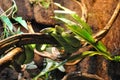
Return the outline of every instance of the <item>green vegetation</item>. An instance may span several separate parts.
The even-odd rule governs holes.
[[[50,3],[51,0],[29,0],[31,4],[38,4],[38,5],[43,7],[47,9],[48,7],[49,9]]]
[[[46,34],[51,36],[57,40],[59,44],[58,43],[55,47],[59,50],[62,49],[65,51],[63,53],[59,51],[61,57],[65,57],[65,59],[58,62],[54,60],[48,59],[50,58],[45,58],[46,65],[45,65],[43,70],[36,76],[35,75],[34,80],[36,80],[40,77],[43,77],[44,75],[45,79],[47,79],[49,75],[50,77],[49,73],[53,70],[58,69],[63,72],[65,71],[63,66],[66,62],[71,61],[80,60],[88,56],[100,55],[107,59],[108,60],[120,61],[120,56],[113,56],[109,53],[104,45],[101,41],[96,41],[93,37],[92,31],[89,25],[82,20],[81,19],[76,13],[56,3],[56,5],[64,10],[64,14],[65,12],[69,15],[75,20],[73,21],[72,21],[64,17],[55,16],[54,18],[59,20],[63,22],[68,30],[66,30],[60,26],[56,25],[56,27],[54,28],[52,27],[46,28],[40,31],[41,33]],[[1,39],[8,38],[6,37],[12,36],[16,34],[21,34],[21,33],[25,34],[21,31],[20,32],[20,28],[19,28],[16,30],[12,23],[6,14],[6,12],[10,11],[11,9],[12,13],[12,19],[16,21],[16,22],[20,24],[27,30],[28,30],[26,21],[21,19],[23,18],[21,17],[14,17],[15,12],[17,11],[17,7],[14,1],[14,0],[13,1],[13,6],[8,9],[7,11],[3,12],[0,16],[0,18],[4,25],[4,29],[3,36],[1,36]],[[15,60],[18,64],[22,65],[23,64],[28,64],[33,61],[34,55],[34,49],[39,49],[38,51],[42,52],[45,51],[51,53],[51,50],[53,49],[48,50],[48,48],[53,47],[54,47],[54,45],[50,44],[31,44],[27,45],[24,45],[25,51],[19,56],[17,60]],[[71,57],[70,55],[75,52],[79,50],[79,49],[83,47],[83,45],[89,45],[93,46],[93,48],[97,50],[93,51],[85,51],[80,54],[75,55]],[[46,3],[42,2],[44,1],[42,0],[41,4],[45,5]],[[28,66],[32,66],[34,69],[33,65],[35,65],[36,64],[32,64]],[[46,4],[48,5],[44,7],[48,7],[49,3]],[[62,13],[58,13],[56,14],[60,14]],[[41,47],[45,46],[44,47],[44,48]]]

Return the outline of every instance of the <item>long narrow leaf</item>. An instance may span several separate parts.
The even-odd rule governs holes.
[[[39,76],[41,76],[48,72],[51,67],[53,66],[54,62],[49,59],[46,59],[47,65],[46,66],[42,71]]]
[[[120,62],[120,56],[118,55],[119,56],[114,56],[113,59],[114,60],[118,62]]]
[[[54,62],[53,61],[49,63],[49,62],[46,63],[51,64],[47,66],[48,67],[44,69],[43,72],[39,73],[33,80],[38,80],[38,78],[46,73],[47,73],[58,68],[60,68],[60,66],[62,66],[68,61],[66,60],[65,60],[61,62],[56,65],[53,66],[52,64],[54,64]],[[49,60],[50,60],[50,59],[49,58]],[[51,67],[52,67],[52,68],[51,69]]]
[[[13,32],[13,26],[11,22],[8,17],[3,15],[3,16],[0,17],[0,18],[8,27],[11,32]]]
[[[81,27],[79,26],[81,25],[78,25],[75,23],[65,18],[60,18],[56,16],[55,18],[60,20],[64,22],[65,24],[66,22],[67,27],[74,33],[85,40],[92,45],[93,45],[94,48],[100,52],[104,54],[106,54],[110,56],[109,52],[107,52],[106,47],[99,41],[100,42],[95,42],[95,41],[91,34],[87,31],[85,31],[87,30]]]
[[[51,35],[64,47],[66,53],[70,53],[70,54],[76,51],[78,49],[73,47],[68,43],[67,43],[61,35],[56,34],[56,32],[51,33]]]
[[[87,41],[87,42],[91,43],[95,43],[95,41],[92,36],[91,34],[90,34],[84,29],[78,25],[73,22],[69,20],[64,18],[60,18],[56,16],[55,17],[55,18],[60,20],[66,23],[68,28],[74,33],[76,34]]]
[[[25,20],[22,19],[22,17],[17,17],[12,19],[14,19],[14,20],[21,24],[24,28],[28,30],[27,24]]]
[[[86,51],[81,54],[75,55],[67,59],[69,61],[81,60],[82,59],[88,56],[92,57],[92,56],[96,55],[100,55],[104,57],[109,60],[111,60],[113,59],[109,56],[105,54],[100,53],[102,52],[94,51]]]
[[[92,34],[92,31],[89,25],[84,22],[83,20],[81,20],[81,18],[76,14],[77,13],[69,9],[62,6],[59,3],[53,3],[59,7],[64,10],[64,13],[70,14],[72,18],[73,17],[76,21],[77,22],[88,31],[87,32],[89,32],[90,34]],[[63,11],[62,11],[63,12]],[[58,13],[58,12],[57,13]]]
[[[72,32],[84,39],[88,42],[92,44],[96,42],[95,41],[92,36],[92,35],[89,34],[86,30],[81,28],[77,25],[69,25],[67,26],[70,30],[74,31]]]
[[[105,53],[107,53],[107,49],[106,48],[100,40],[99,42],[98,42],[94,44],[93,44],[96,49],[98,49],[98,51]]]
[[[80,25],[84,27],[87,32],[89,32],[89,34],[92,34],[92,31],[89,25],[82,20],[81,19],[77,14],[71,14],[72,17],[78,22],[79,22]]]

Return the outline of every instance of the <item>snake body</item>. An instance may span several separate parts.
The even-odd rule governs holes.
[[[23,33],[25,34],[20,34],[14,35],[0,41],[0,54],[2,54],[8,49],[15,46],[20,46],[28,44],[57,44],[58,43],[52,36],[40,33],[32,33],[34,34],[28,33]]]

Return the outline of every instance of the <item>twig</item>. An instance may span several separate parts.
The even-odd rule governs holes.
[[[0,65],[2,65],[2,64],[12,60],[14,57],[16,55],[22,52],[23,51],[22,48],[18,47],[16,48],[15,48],[8,53],[3,57],[0,59]]]
[[[50,53],[45,51],[41,52],[37,51],[39,50],[34,49],[34,53],[46,58],[53,59],[51,60],[56,60],[52,57],[55,57]]]
[[[1,15],[1,14],[5,13],[4,12],[4,11],[0,6],[0,17]],[[5,15],[6,14],[4,14],[4,15]]]
[[[95,40],[96,38],[96,42],[100,40],[105,37],[107,33],[108,33],[112,26],[112,25],[117,17],[118,13],[119,15],[120,7],[120,1],[119,1],[114,12],[112,16],[106,25],[103,29],[103,30],[100,31],[93,36],[94,38]]]
[[[5,11],[0,7],[0,18],[1,16],[6,15],[6,16],[10,16],[10,15],[13,12],[14,7],[16,7],[16,4],[14,0],[12,0],[13,4],[11,7]],[[9,12],[9,14],[6,14],[7,12]],[[3,10],[1,14],[1,10]],[[14,11],[15,12],[16,10]],[[10,10],[11,10],[11,11]],[[10,11],[10,12],[9,11]]]
[[[53,47],[51,51],[51,53],[50,53],[46,51],[41,52],[35,49],[34,48],[34,53],[35,53],[43,57],[48,58],[53,60],[57,60],[57,59],[60,54],[57,49],[58,48]]]
[[[80,5],[82,12],[81,20],[82,19],[85,23],[88,16],[87,13],[87,9],[85,4],[84,1],[84,0],[79,1],[79,3],[77,0],[73,0]]]
[[[77,51],[72,54],[71,57],[73,57],[77,55],[81,54],[86,51],[90,50],[92,47],[91,45],[87,45],[89,46],[85,46],[81,48]],[[65,65],[74,65],[81,61],[83,59],[77,59],[77,60],[70,62],[72,61],[68,61]]]
[[[28,27],[27,25],[28,29],[28,32],[31,33],[35,33],[30,22],[27,22]]]

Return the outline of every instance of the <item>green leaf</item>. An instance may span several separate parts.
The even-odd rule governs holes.
[[[67,13],[71,15],[71,17],[72,17],[83,27],[85,28],[83,29],[87,29],[85,30],[91,34],[92,34],[92,31],[89,25],[82,20],[81,19],[76,13],[76,12],[73,11],[60,5],[59,3],[53,3],[65,11],[63,12],[66,13]],[[60,12],[60,14],[61,14],[61,13]]]
[[[71,61],[80,60],[88,56],[101,55],[99,52],[91,51],[86,51],[80,54],[76,55],[75,55],[69,58],[68,57],[68,61]]]
[[[34,53],[33,49],[35,48],[35,44],[27,44],[29,45],[24,45],[25,49],[25,51],[26,59],[24,63],[26,64],[32,62],[34,57]]]
[[[46,57],[46,62],[47,62],[46,66],[37,77],[43,76],[44,75],[48,72],[53,70],[57,68],[62,71],[64,72],[65,71],[63,66],[64,62],[59,63],[54,61],[50,59],[47,59]]]
[[[13,26],[11,22],[8,17],[3,15],[3,16],[0,17],[0,18],[8,27],[11,32],[13,32]]]
[[[54,18],[62,21],[67,24],[74,25],[76,25],[76,23],[65,18],[61,18],[57,16],[54,17]]]
[[[55,29],[56,28],[49,27],[47,28],[45,28],[39,31],[42,33],[46,33],[44,34],[48,33],[46,34],[52,33]]]
[[[89,25],[83,21],[81,19],[75,12],[68,9],[64,7],[57,3],[54,4],[61,8],[65,11],[66,11],[66,13],[70,14],[72,17],[73,18],[77,21],[74,22],[69,20],[65,18],[62,18],[55,16],[55,18],[64,22],[71,31],[79,37],[80,37],[85,40],[89,43],[98,51],[103,55],[104,55],[105,58],[112,60],[111,57],[110,53],[106,50],[106,47],[99,41],[100,42],[96,42],[94,38],[92,36],[92,31]]]
[[[64,66],[60,65],[62,66],[59,66],[58,68],[61,72],[65,72],[65,70]],[[56,62],[55,61],[55,65],[57,66],[61,63]]]
[[[93,35],[91,35],[84,29],[83,29],[76,25],[68,25],[68,26],[73,32],[74,33],[80,37],[84,39],[88,42],[91,43],[95,43],[95,41],[92,36]]]
[[[48,59],[46,59],[46,63],[47,62],[46,66],[41,72],[39,75],[39,77],[46,74],[50,69],[53,65],[54,63],[52,60]]]
[[[64,32],[64,28],[60,26],[56,25],[55,28],[57,33],[62,34],[60,33]]]
[[[64,65],[67,61],[68,60],[65,60],[61,62],[60,61],[58,65],[54,65],[53,67],[53,62],[50,62],[50,65],[48,61],[47,63],[49,64],[44,70],[43,68],[43,72],[40,72],[37,76],[32,79],[34,80],[38,80],[38,78],[46,73],[47,73],[58,68],[59,67]],[[49,58],[49,60],[50,60],[50,59]]]
[[[55,30],[54,32],[50,34],[64,47],[65,51],[65,52],[70,54],[76,51],[77,49],[73,47],[68,43],[67,43],[65,39],[64,41],[64,38],[60,35],[62,34],[57,34]]]
[[[62,36],[67,43],[74,47],[79,48],[81,46],[80,41],[81,40],[79,40],[70,34],[65,32],[62,32]]]
[[[98,51],[105,53],[107,53],[107,49],[106,48],[100,40],[99,42],[97,42],[94,46],[97,50],[98,48]]]
[[[21,24],[24,28],[28,30],[27,24],[25,20],[22,19],[22,17],[17,17],[12,19],[14,19],[14,20]]]
[[[26,64],[26,69],[36,69],[38,67],[36,66],[34,61],[33,61],[30,63]]]
[[[118,62],[120,62],[120,56],[114,56],[113,60],[114,60]]]
[[[44,8],[47,8],[45,9],[49,8],[50,4],[50,0],[44,1],[46,0],[41,0],[41,2],[40,2]]]
[[[71,14],[72,17],[82,26],[83,26],[86,31],[90,34],[92,34],[92,31],[89,25],[82,20],[81,19],[77,14]]]
[[[84,28],[81,27],[83,26],[78,25],[75,23],[69,20],[64,18],[60,18],[56,16],[55,18],[60,20],[66,23],[67,26],[71,31],[79,36],[84,39],[88,42],[91,43],[95,43],[95,41],[92,36],[92,35],[87,32]]]
[[[91,34],[87,31],[85,31],[87,30],[81,27],[79,26],[81,25],[78,25],[75,23],[67,19],[63,18],[55,17],[55,18],[60,20],[66,23],[67,26],[73,33],[82,38],[92,45],[93,45],[95,49],[96,49],[100,52],[109,56],[111,55],[107,52],[107,51],[105,46],[99,41],[100,42],[95,42],[95,41]]]
[[[71,61],[80,60],[88,56],[93,57],[91,56],[97,55],[101,55],[107,59],[110,60],[111,60],[113,59],[109,56],[105,54],[100,53],[102,52],[94,51],[86,51],[82,53],[81,54],[75,55],[69,58],[68,57],[68,61]]]

